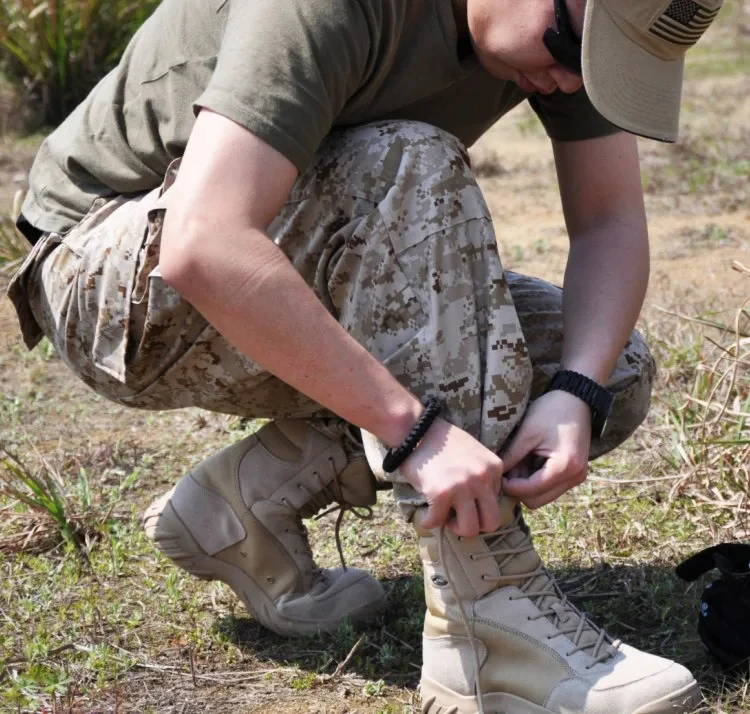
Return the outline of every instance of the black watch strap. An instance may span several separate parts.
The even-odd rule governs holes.
[[[604,430],[613,405],[614,394],[585,375],[569,370],[563,370],[555,374],[546,391],[561,390],[573,394],[590,406],[592,417],[592,438],[600,438]]]

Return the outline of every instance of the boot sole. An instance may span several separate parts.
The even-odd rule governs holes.
[[[218,580],[228,585],[261,624],[280,635],[291,637],[334,632],[343,624],[339,620],[332,622],[289,620],[280,616],[273,602],[248,574],[231,564],[205,554],[171,504],[172,489],[149,506],[144,513],[143,522],[146,534],[159,550],[179,567],[200,579],[208,581]],[[385,604],[385,595],[377,600],[364,603],[347,615],[350,620],[360,623],[371,622],[381,612]]]
[[[634,712],[634,714],[681,714],[693,711],[697,707],[704,701],[699,687],[694,680],[692,683],[687,685],[677,692],[668,695],[659,700],[643,706]]]
[[[428,678],[423,677],[420,686],[422,705],[421,714],[479,714],[478,702],[476,697],[463,696]],[[694,681],[678,691],[641,707],[629,714],[682,714],[690,712],[703,701],[698,684]],[[488,693],[483,698],[485,714],[555,714],[555,712],[513,695],[505,693]]]

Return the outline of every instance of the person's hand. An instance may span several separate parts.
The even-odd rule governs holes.
[[[535,509],[554,501],[567,491],[583,482],[587,475],[589,450],[591,438],[591,416],[590,407],[577,397],[560,390],[555,390],[544,395],[532,403],[521,425],[502,454],[505,470],[502,486],[503,493],[518,499],[531,509]]]
[[[494,532],[500,527],[500,515],[498,499],[503,471],[503,462],[499,457],[463,430],[438,418],[431,426],[417,448],[401,466],[400,471],[406,479],[428,502],[428,511],[421,524],[426,528],[432,529],[445,526],[458,536],[473,537],[482,532]]]

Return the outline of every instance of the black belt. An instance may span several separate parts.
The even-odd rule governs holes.
[[[33,247],[39,239],[45,232],[30,224],[26,218],[21,213],[16,222],[16,227],[29,242]]]

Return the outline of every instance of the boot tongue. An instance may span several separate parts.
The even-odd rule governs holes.
[[[505,551],[516,550],[523,551],[511,556],[510,553],[495,556],[500,569],[500,574],[504,578],[498,585],[521,587],[528,579],[528,574],[534,572],[541,567],[541,560],[531,544],[530,538],[521,525],[517,521],[520,507],[517,501],[502,495],[499,500],[501,531],[486,536],[482,536],[489,550],[500,550]],[[519,580],[511,579],[505,580],[505,576],[520,575]]]
[[[306,592],[316,584],[321,576],[321,571],[315,563],[311,547],[309,541],[307,529],[300,519],[290,511],[286,513],[280,513],[278,521],[279,527],[285,523],[287,527],[283,529],[285,536],[283,543],[288,553],[294,560],[302,581],[301,586],[302,592]]]
[[[349,459],[364,458],[364,448],[360,431],[358,428],[338,417],[330,418],[319,417],[306,420],[306,423],[333,441],[340,444]]]
[[[594,646],[599,639],[600,631],[587,621],[577,641],[575,637],[583,615],[570,603],[563,600],[563,596],[551,574],[543,568],[541,560],[533,546],[528,530],[523,522],[519,521],[515,528],[511,528],[503,533],[490,535],[483,538],[490,550],[506,551],[517,550],[522,551],[515,555],[499,553],[495,558],[499,567],[499,573],[503,578],[498,587],[514,586],[519,588],[536,606],[542,612],[553,610],[545,618],[558,628],[565,630],[569,639],[591,656],[599,656],[607,645],[612,643],[611,638],[606,637],[600,651],[595,651]],[[533,595],[542,592],[554,592],[554,595]],[[504,577],[518,575],[518,579]]]

